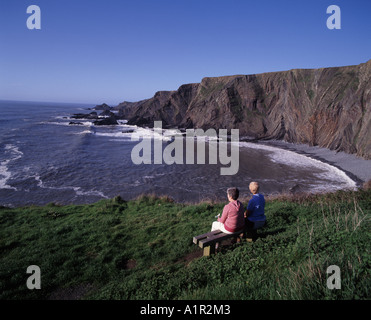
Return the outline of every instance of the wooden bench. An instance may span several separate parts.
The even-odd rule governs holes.
[[[204,256],[208,256],[215,253],[215,247],[216,243],[217,243],[230,238],[234,238],[239,237],[239,234],[228,234],[223,232],[219,230],[215,230],[198,236],[193,237],[193,242],[201,248],[203,248],[203,254]]]

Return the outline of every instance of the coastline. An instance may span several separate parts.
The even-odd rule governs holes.
[[[371,160],[366,160],[355,155],[346,153],[342,151],[335,151],[324,147],[312,146],[306,144],[292,143],[281,140],[264,140],[252,139],[248,137],[241,137],[239,141],[244,142],[253,143],[259,145],[263,145],[293,152],[329,165],[341,171],[350,179],[355,183],[357,188],[362,187],[363,184],[371,179]],[[137,128],[152,129],[145,126],[137,125]],[[178,130],[180,129],[171,127],[166,130]]]
[[[344,152],[339,152],[322,147],[305,145],[306,144],[291,143],[279,140],[266,140],[257,142],[258,144],[280,148],[284,150],[288,150],[308,157],[331,165],[342,171],[351,179],[355,181],[357,187],[361,187],[366,182],[371,179],[371,160],[366,160],[352,154],[348,154]]]
[[[33,159],[28,159],[28,149],[23,147],[29,144],[19,142],[17,136],[11,136],[3,146],[6,153],[1,170],[5,178],[0,177],[0,182],[4,187],[1,196],[5,206],[16,207],[23,205],[18,203],[19,199],[33,203],[34,201],[63,203],[68,204],[77,203],[86,204],[111,197],[111,192],[121,188],[121,181],[114,186],[110,182],[106,188],[96,183],[92,184],[88,179],[83,185],[78,181],[62,180],[69,175],[59,174],[56,169],[60,163],[51,164],[47,163],[44,170],[39,170]],[[341,152],[336,152],[329,149],[309,146],[304,144],[290,143],[279,140],[258,140],[251,137],[240,136],[239,142],[252,144],[259,148],[277,150],[272,152],[268,150],[267,155],[276,163],[285,165],[289,170],[298,164],[300,174],[300,167],[311,167],[310,162],[323,171],[324,180],[318,180],[316,175],[305,181],[315,184],[314,193],[332,192],[331,187],[339,182],[338,188],[345,190],[358,188],[371,179],[371,160],[365,160],[354,155]],[[19,119],[21,126],[25,118],[31,126],[34,116],[36,126],[32,127],[38,132],[40,124],[47,126],[52,125],[51,129],[56,133],[50,141],[52,145],[66,133],[71,134],[75,145],[80,146],[93,139],[96,146],[107,146],[106,141],[129,141],[131,136],[138,131],[142,134],[152,137],[154,129],[143,126],[133,125],[127,125],[125,119],[117,125],[96,126],[91,119],[85,119],[80,130],[78,125],[71,127],[69,123],[71,119],[68,115],[74,114],[76,105],[69,108],[64,107],[62,112],[53,106],[46,108],[39,108],[37,104],[30,104],[34,107],[30,109],[27,104],[22,106]],[[294,193],[306,192],[311,193],[312,189],[308,190],[301,182],[300,177],[306,178],[305,174],[301,174],[298,179],[294,179],[282,188],[279,183],[277,191],[267,190],[267,194],[278,194],[286,191]],[[160,172],[155,171],[147,173],[139,172],[143,178],[136,180],[125,179],[125,186],[137,186],[149,184],[160,176],[165,175],[165,169]],[[154,189],[161,196],[167,196],[167,192],[171,193],[172,189],[166,189],[167,184],[152,184],[157,187],[145,188],[138,188],[139,194],[152,193]],[[178,129],[183,136],[184,130],[170,127],[163,130],[160,139],[170,142],[173,136],[178,133],[173,131]],[[188,178],[184,185],[179,185],[174,197],[180,196],[193,189],[186,187],[194,181]],[[211,187],[221,191],[220,184],[228,184],[217,177],[213,181],[220,182],[217,188],[214,183]],[[137,192],[132,191],[128,192],[124,189],[125,194],[131,199],[136,197]],[[271,181],[275,172],[280,172],[278,168],[267,174],[267,181]],[[176,176],[170,181],[174,184],[182,182],[181,178]],[[94,159],[100,159],[101,149],[97,147]],[[75,166],[71,166],[66,173],[71,172],[71,177],[75,176]],[[9,122],[10,130],[14,130],[18,123]],[[232,141],[231,135],[227,135],[227,142],[238,143],[236,140]],[[117,153],[116,161],[122,161],[122,153]],[[275,182],[281,178],[285,179],[290,175],[283,173]],[[128,144],[125,150],[129,153],[133,148]],[[110,173],[109,165],[104,167],[100,164],[100,169],[107,169]],[[52,149],[43,149],[45,155],[49,153]],[[31,199],[30,186],[35,190]],[[60,158],[60,153],[56,152],[56,159]],[[176,202],[188,202],[187,198]],[[90,171],[81,171],[89,176]],[[100,137],[97,139],[93,138],[94,134]],[[190,193],[189,198],[193,197],[194,193]],[[210,198],[217,197],[214,193]],[[196,203],[203,200],[195,199]],[[124,179],[128,176],[125,172]],[[76,150],[82,150],[79,146]],[[49,126],[44,129],[49,130]]]
[[[349,178],[355,182],[357,188],[362,187],[363,184],[371,179],[371,160],[367,160],[353,154],[346,153],[346,152],[333,150],[323,147],[315,146],[311,146],[307,144],[292,143],[281,140],[261,140],[248,137],[240,137],[239,142],[244,142],[264,146],[272,147],[293,152],[329,165],[341,171]],[[170,127],[165,130],[179,130],[179,128],[174,128]],[[137,125],[137,128],[151,129],[150,128]],[[230,138],[228,134],[228,142]]]

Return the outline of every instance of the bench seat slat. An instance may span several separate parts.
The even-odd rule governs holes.
[[[219,234],[224,233],[220,230],[214,230],[216,231],[212,231],[198,236],[196,236],[193,238],[193,242],[196,244],[198,244],[200,240],[209,238]]]
[[[233,237],[238,236],[238,234],[227,234],[222,232],[222,233],[217,234],[205,239],[201,239],[199,242],[199,246],[202,248],[206,247],[204,246],[209,246],[226,239]]]

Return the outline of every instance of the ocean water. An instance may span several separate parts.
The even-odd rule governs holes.
[[[196,202],[207,199],[224,199],[227,187],[234,186],[240,188],[242,197],[249,195],[248,185],[251,180],[260,181],[262,194],[271,194],[283,192],[295,187],[308,192],[322,192],[355,187],[356,183],[340,170],[330,165],[293,152],[259,144],[239,142],[239,169],[237,175],[227,176],[220,175],[220,168],[229,166],[221,164],[201,164],[134,164],[131,157],[132,151],[139,141],[131,141],[132,135],[153,137],[152,130],[126,125],[124,120],[115,126],[94,126],[90,120],[74,120],[69,117],[75,113],[89,113],[94,105],[4,101],[0,101],[0,205],[6,206],[43,205],[52,202],[62,204],[78,204],[89,203],[119,195],[128,200],[145,193],[150,194],[167,195],[178,201]],[[162,135],[153,138],[160,139],[164,149],[171,142],[173,131],[165,129]],[[79,121],[82,125],[69,125],[69,121]],[[209,148],[206,143],[206,155]]]

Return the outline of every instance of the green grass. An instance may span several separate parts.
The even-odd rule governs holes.
[[[60,206],[52,204],[42,207],[0,208],[1,231],[0,236],[0,299],[46,299],[56,297],[94,299],[370,299],[370,241],[369,224],[371,209],[371,191],[361,190],[356,192],[339,191],[333,194],[290,198],[283,197],[267,201],[266,212],[269,223],[254,243],[245,242],[222,247],[221,252],[209,257],[200,257],[201,249],[192,243],[193,236],[209,231],[215,215],[222,210],[224,203],[202,203],[195,205],[174,203],[170,199],[145,196],[127,202],[118,197],[88,205],[76,205]],[[29,276],[26,272],[28,265],[38,265],[41,270],[41,290],[29,290],[25,284]],[[329,290],[326,285],[327,277],[326,270],[329,265],[339,265],[341,272],[341,289]]]

